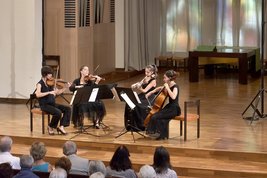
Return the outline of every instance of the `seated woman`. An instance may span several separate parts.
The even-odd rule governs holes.
[[[129,151],[128,150],[126,146],[119,146],[116,150],[107,168],[106,177],[122,177],[133,178],[137,178],[137,176],[133,169],[132,168],[132,164],[129,157],[130,157]]]
[[[124,115],[125,121],[125,126],[126,130],[128,128],[128,124],[131,123],[131,126],[135,128],[134,130],[144,130],[145,128],[143,125],[143,121],[148,111],[148,106],[152,103],[153,105],[153,100],[155,97],[155,95],[151,95],[147,100],[146,95],[146,94],[151,91],[155,89],[156,86],[157,68],[155,64],[146,66],[145,71],[145,76],[141,81],[134,84],[130,87],[134,90],[138,90],[139,93],[138,96],[141,102],[141,104],[136,104],[136,108],[132,111],[128,105],[126,103]],[[130,122],[128,121],[133,120]]]
[[[73,106],[72,117],[72,121],[74,125],[74,127],[81,126],[82,123],[83,125],[83,115],[84,113],[88,113],[91,119],[92,117],[95,128],[99,128],[99,125],[103,118],[106,114],[106,111],[105,106],[103,102],[99,100],[92,102],[81,103],[74,105]],[[87,86],[91,86],[96,85],[99,83],[102,78],[98,76],[93,76],[89,74],[89,70],[88,66],[82,66],[80,69],[80,77],[74,80],[72,84],[69,88],[69,90],[73,92],[80,88]]]
[[[156,172],[156,177],[159,178],[167,178],[165,177],[172,178],[177,178],[177,174],[176,173],[172,168],[171,164],[170,163],[170,156],[168,151],[162,146],[158,147],[157,147],[154,153],[153,166]]]
[[[32,168],[32,171],[48,172],[52,171],[53,167],[47,162],[44,161],[44,157],[45,157],[47,151],[44,143],[42,142],[34,142],[31,146],[30,151],[30,155],[33,157],[34,161]]]
[[[151,91],[146,95],[147,97],[154,93],[156,93],[160,91],[164,93],[169,100],[169,102],[164,108],[160,108],[160,110],[152,115],[149,119],[147,116],[144,122],[148,122],[147,131],[148,134],[153,137],[156,137],[156,139],[163,139],[168,138],[168,130],[167,132],[169,122],[172,118],[181,114],[181,110],[178,102],[179,100],[179,88],[175,81],[177,75],[175,71],[171,70],[169,70],[165,72],[163,79],[164,83],[164,86],[158,87],[152,91]]]

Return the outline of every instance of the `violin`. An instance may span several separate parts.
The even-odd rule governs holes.
[[[95,81],[97,78],[98,77],[100,76],[94,75],[90,74],[84,77],[84,79],[85,82],[91,81]],[[100,80],[105,80],[105,78],[102,78],[100,77]]]
[[[61,89],[63,89],[68,82],[65,81],[61,79],[55,79],[52,77],[51,79],[47,79],[46,82],[47,85],[51,87],[57,86],[56,87],[56,88]]]
[[[149,123],[152,116],[159,111],[160,111],[161,107],[162,108],[165,101],[168,95],[168,93],[166,91],[164,86],[160,91],[156,97],[154,101],[154,103],[149,113],[146,117],[144,121],[144,126],[147,127],[148,123]]]

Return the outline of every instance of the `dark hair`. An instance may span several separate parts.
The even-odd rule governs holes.
[[[41,74],[43,78],[44,77],[48,75],[49,74],[53,74],[53,69],[49,66],[43,66],[41,70]]]
[[[177,75],[177,73],[173,70],[169,70],[165,72],[165,74],[171,81],[176,79]]]
[[[81,72],[85,67],[89,67],[85,65],[84,65],[80,67],[79,72],[80,78],[81,76]]]
[[[110,166],[112,170],[120,171],[124,171],[128,169],[130,169],[132,168],[132,164],[129,158],[130,156],[129,152],[126,146],[122,145],[123,146],[119,146],[114,153],[114,154],[110,162]]]
[[[70,170],[72,165],[70,161],[67,157],[62,157],[58,159],[55,163],[55,167],[58,167],[64,169],[68,174]]]
[[[6,178],[12,178],[13,176],[13,171],[12,166],[8,163],[1,163],[0,166],[0,178],[3,178],[1,177]]]
[[[153,166],[156,172],[157,173],[161,173],[169,168],[171,168],[170,160],[170,156],[167,150],[162,146],[158,147],[157,147],[154,154],[154,161]]]

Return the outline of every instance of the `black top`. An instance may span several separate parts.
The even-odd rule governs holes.
[[[69,88],[69,90],[73,92],[77,90],[78,89],[74,87],[76,86],[82,85],[87,86],[91,86],[95,84],[93,81],[89,81],[85,84],[81,84],[80,82],[80,78],[75,79],[72,83],[72,84]]]
[[[155,78],[151,78],[147,83],[143,83],[141,86],[143,90],[144,89],[154,80],[155,80]],[[146,94],[151,91],[155,89],[155,87],[150,88],[147,92],[144,93]]]
[[[40,106],[43,106],[47,104],[50,105],[55,105],[55,98],[53,94],[49,94],[43,97],[41,97],[38,99],[39,101]],[[38,82],[41,86],[41,91],[42,93],[52,91],[54,90],[52,86],[47,86],[43,80],[42,79]]]
[[[175,99],[173,100],[170,96],[169,98],[169,102],[170,104],[174,104],[178,105],[179,100],[178,102],[179,98],[179,88],[177,84],[173,85],[170,89],[172,91],[175,89],[173,88],[177,88],[177,95]]]

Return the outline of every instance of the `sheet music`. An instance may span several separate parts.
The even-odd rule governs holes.
[[[95,102],[99,89],[100,88],[93,88],[93,89],[89,98],[88,102]]]
[[[70,103],[71,107],[72,105],[77,92],[77,90],[75,90],[71,100]]]
[[[139,97],[137,93],[138,92],[133,91],[135,97],[138,103],[141,104],[140,98]]]
[[[121,94],[121,96],[131,109],[134,109],[136,106],[130,99],[126,93],[122,92],[121,92],[120,96]]]

